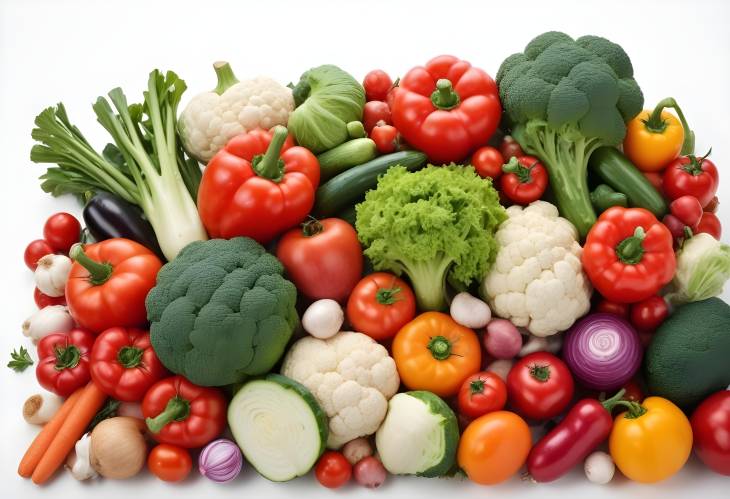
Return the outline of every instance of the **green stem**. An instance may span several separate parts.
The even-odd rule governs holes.
[[[444,360],[450,357],[452,348],[452,344],[448,339],[443,336],[435,336],[437,337],[432,337],[427,345],[428,349],[436,360]]]
[[[702,169],[702,165],[707,158],[712,152],[712,147],[704,156],[698,158],[692,154],[688,155],[690,162],[682,166],[682,168],[685,172],[694,176],[700,175],[704,172]]]
[[[685,155],[693,154],[695,138],[694,132],[690,128],[686,119],[680,107],[674,98],[669,97],[661,100],[656,106],[648,118],[644,123],[648,131],[655,133],[663,133],[667,127],[667,122],[662,117],[662,111],[666,108],[670,108],[674,109],[678,116],[684,131],[684,140],[680,154]]]
[[[190,414],[190,402],[177,395],[169,400],[165,408],[160,414],[153,418],[148,417],[145,421],[148,428],[153,434],[157,434],[169,423],[175,421],[184,421]]]
[[[447,79],[439,79],[436,84],[437,89],[431,94],[431,100],[434,106],[439,109],[444,110],[452,109],[458,105],[460,101],[459,95],[454,90],[451,81]]]
[[[619,400],[615,402],[614,406],[621,406],[626,407],[627,411],[624,417],[630,419],[635,419],[643,415],[647,412],[647,409],[639,403],[625,400]]]
[[[69,253],[69,257],[86,269],[89,273],[89,282],[95,286],[103,284],[109,280],[113,272],[113,268],[111,264],[107,263],[100,263],[93,260],[86,255],[81,244],[76,244],[71,249]]]
[[[518,179],[521,184],[529,183],[532,181],[531,172],[532,168],[537,164],[537,162],[533,163],[530,167],[525,167],[521,165],[516,156],[512,156],[508,162],[502,166],[503,173],[512,173],[516,175]]]
[[[212,64],[217,76],[217,87],[212,91],[219,95],[221,95],[232,86],[240,81],[235,76],[229,63],[223,61],[219,61]]]
[[[641,261],[644,253],[644,249],[642,244],[646,235],[644,229],[639,225],[635,230],[633,235],[626,238],[619,243],[615,250],[618,258],[623,264],[636,265]]]
[[[56,362],[54,367],[56,371],[61,371],[65,369],[73,369],[79,364],[81,356],[79,349],[74,345],[68,345],[64,347],[54,347],[54,353],[56,358]]]
[[[479,394],[483,393],[485,384],[484,380],[480,379],[478,379],[470,382],[470,394],[473,395]]]
[[[549,366],[545,365],[540,365],[536,364],[531,366],[530,366],[529,370],[531,377],[541,382],[545,382],[549,380],[551,372]]]
[[[384,305],[392,305],[398,301],[397,295],[401,292],[401,288],[397,287],[393,287],[389,288],[379,288],[376,293],[376,300],[379,304]]]
[[[602,404],[606,410],[610,413],[612,412],[614,408],[619,402],[623,400],[623,397],[626,391],[623,387],[619,392],[618,392],[612,397],[602,402]]]
[[[288,132],[286,128],[282,126],[276,126],[270,143],[265,154],[253,157],[252,168],[258,176],[271,180],[278,183],[283,178],[284,162],[280,159],[281,150],[288,136]]]
[[[144,349],[136,347],[130,346],[123,346],[118,352],[117,356],[117,360],[123,367],[128,368],[134,368],[140,365],[142,360],[142,357],[144,353]]]
[[[324,228],[321,222],[313,217],[309,217],[311,218],[302,224],[302,233],[304,237],[312,237],[317,235],[323,232]]]

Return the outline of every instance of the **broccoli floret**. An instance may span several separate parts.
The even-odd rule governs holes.
[[[637,115],[643,107],[643,95],[633,76],[633,69],[629,57],[619,45],[597,36],[584,36],[575,40],[563,33],[554,31],[541,34],[528,43],[523,53],[514,54],[505,59],[497,73],[497,81],[508,124],[512,129],[512,134],[526,152],[538,156],[546,165],[561,214],[571,220],[583,238],[596,220],[590,201],[586,171],[589,157],[596,148],[607,145],[614,146],[622,143],[626,130],[625,123]]]
[[[418,172],[410,173],[403,167],[392,167],[379,179],[377,189],[367,192],[364,202],[356,206],[356,227],[360,240],[367,248],[365,252],[377,270],[389,270],[398,274],[405,273],[410,278],[421,310],[441,310],[445,305],[445,290],[446,280],[458,286],[466,287],[473,281],[482,279],[496,258],[497,244],[494,235],[499,224],[506,219],[506,214],[489,179],[481,179],[472,168],[453,164],[445,167],[430,166]]]

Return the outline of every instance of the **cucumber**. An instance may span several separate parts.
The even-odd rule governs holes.
[[[392,166],[401,165],[411,171],[416,171],[426,164],[427,157],[424,153],[417,151],[401,151],[378,157],[365,163],[347,170],[334,177],[319,187],[316,193],[316,199],[313,211],[318,218],[322,218],[334,215],[364,196],[367,191],[376,187],[379,176],[383,174]]]
[[[668,207],[662,196],[649,181],[620,151],[612,147],[602,147],[593,152],[589,160],[589,166],[602,180],[616,191],[626,195],[629,206],[645,208],[651,212],[660,219],[667,213]]]
[[[317,156],[320,167],[320,181],[323,182],[348,169],[371,160],[376,156],[377,150],[374,141],[368,138],[358,138],[346,142]]]
[[[328,418],[310,391],[298,382],[277,374],[269,374],[264,378],[248,381],[234,396],[228,408],[228,422],[235,439],[249,463],[264,477],[275,482],[287,481],[309,472],[325,449],[328,435]]]

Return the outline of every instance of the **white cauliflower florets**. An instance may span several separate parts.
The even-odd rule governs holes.
[[[511,320],[515,325],[525,327],[535,336],[548,336],[567,329],[580,317],[589,312],[591,289],[590,283],[582,268],[581,259],[582,248],[577,240],[577,231],[569,221],[558,216],[558,209],[548,202],[536,201],[526,207],[514,206],[507,209],[508,219],[500,225],[496,235],[500,248],[494,265],[484,282],[483,291],[495,315]]]
[[[292,90],[267,77],[260,76],[253,79],[240,81],[230,86],[220,95],[214,91],[202,93],[192,98],[180,116],[178,123],[184,147],[189,154],[205,164],[234,136],[258,128],[269,129],[277,125],[286,125],[290,114],[294,108]]]
[[[299,340],[290,349],[283,362],[281,373],[307,387],[312,393],[329,418],[329,430],[328,447],[335,449],[358,437],[373,434],[385,418],[388,400],[397,392],[400,382],[395,363],[384,347],[365,334],[353,332],[341,332],[326,341],[309,336]]]

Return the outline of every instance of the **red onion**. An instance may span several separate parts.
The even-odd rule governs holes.
[[[567,332],[563,347],[563,357],[576,379],[587,388],[605,391],[617,389],[630,380],[639,368],[642,360],[642,349],[639,336],[629,322],[618,316],[606,313],[596,313],[587,316],[577,323]]]
[[[204,448],[199,457],[199,467],[200,473],[215,482],[222,483],[227,482],[236,478],[242,469],[243,459],[242,454],[236,443],[226,439],[219,439],[210,443]]]

